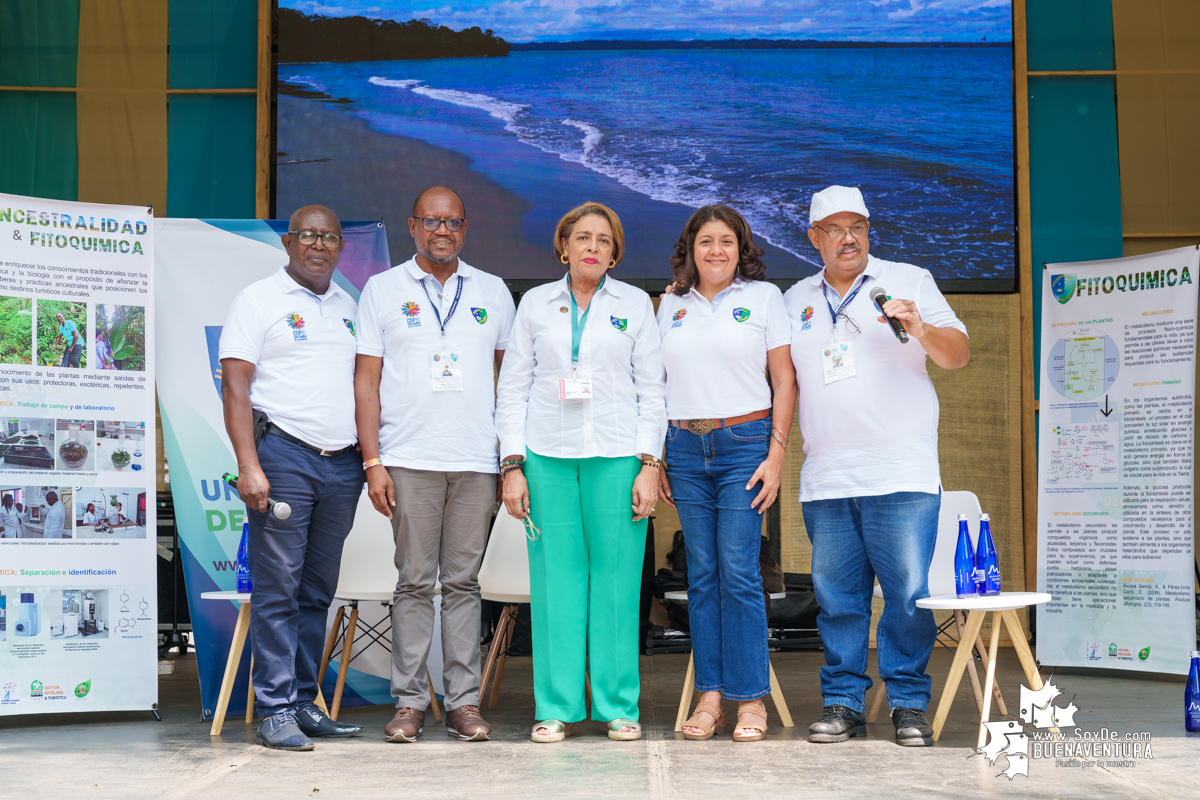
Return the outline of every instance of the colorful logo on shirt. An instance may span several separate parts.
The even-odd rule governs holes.
[[[291,329],[293,333],[295,341],[306,341],[307,337],[304,330],[305,326],[305,322],[301,316],[294,312],[289,314],[285,315],[284,319],[286,323]]]
[[[402,312],[407,319],[408,327],[415,327],[420,326],[420,320],[419,318],[420,308],[418,304],[408,300],[401,308]]]
[[[354,323],[351,319],[343,318],[343,322],[344,322],[351,335],[356,337],[356,333]]]
[[[487,319],[487,311],[483,308],[472,308],[471,312],[476,321],[481,325],[486,323]]]
[[[750,318],[751,314],[750,310],[745,308],[736,308],[732,310],[733,317],[738,323],[744,322]]]
[[[812,321],[814,314],[814,310],[811,305],[804,308],[801,313],[801,320],[802,322],[801,331],[809,330],[812,326]]]
[[[672,316],[673,323],[671,327],[676,328],[681,327],[683,319],[687,313],[686,309],[681,308]]]
[[[562,313],[566,313],[569,311],[568,307],[564,306],[563,306],[558,309]]]
[[[610,316],[610,320],[613,327],[617,330],[623,332],[627,330],[627,319],[620,319],[614,316]]]

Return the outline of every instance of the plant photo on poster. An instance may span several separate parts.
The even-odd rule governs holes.
[[[95,356],[99,369],[112,370],[144,371],[146,367],[145,360],[145,307],[108,304],[97,304],[96,309]]]
[[[709,0],[583,5],[567,0],[494,4],[475,0],[435,9],[405,0],[346,0],[335,5],[305,0],[281,0],[279,14],[279,84],[276,206],[281,217],[318,194],[343,217],[386,218],[393,263],[414,252],[405,224],[416,192],[443,183],[464,195],[470,226],[463,258],[504,278],[549,280],[562,275],[550,249],[554,227],[561,214],[585,199],[607,203],[621,215],[628,243],[621,278],[666,278],[674,242],[691,212],[704,204],[727,203],[747,216],[772,279],[794,279],[817,272],[821,260],[807,239],[809,197],[830,184],[859,186],[871,211],[872,253],[930,269],[936,278],[983,290],[1012,291],[1015,277],[1011,15],[1009,3],[952,0],[935,4],[896,0],[767,0],[742,8]]]
[[[40,366],[55,367],[87,368],[87,303],[80,301],[49,300],[38,298],[36,302],[37,326],[37,358]]]
[[[0,364],[30,365],[32,361],[33,302],[31,298],[0,296]]]

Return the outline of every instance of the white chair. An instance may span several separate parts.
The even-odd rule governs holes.
[[[954,564],[958,537],[958,515],[965,514],[976,526],[981,512],[981,507],[975,494],[968,491],[942,491],[935,548],[928,575],[929,596],[952,595],[956,593]],[[952,610],[952,616],[937,629],[938,637],[944,633],[953,639],[948,630],[951,624],[956,626],[958,637],[962,639],[966,623],[961,608]],[[978,709],[983,714],[984,698],[974,660],[972,657],[967,664]],[[874,723],[883,701],[886,689],[881,678],[866,721]],[[999,712],[1005,716],[1007,712],[999,686],[994,684],[993,691]],[[981,662],[986,662],[987,653],[981,636],[976,632],[976,644]],[[883,599],[882,588],[877,582],[874,588],[874,598]],[[973,649],[968,645],[967,653]]]
[[[363,637],[370,640],[362,650],[375,644],[391,652],[391,613],[393,597],[398,578],[395,562],[395,546],[390,521],[376,510],[364,489],[359,501],[354,524],[344,543],[338,585],[334,598],[341,601],[330,629],[318,675],[322,683],[337,642],[342,641],[339,669],[329,713],[332,719],[337,719],[350,663],[355,656],[354,647]],[[385,618],[374,625],[364,624],[359,632],[359,602],[378,602],[388,609]],[[431,674],[429,678],[430,704],[435,718],[440,722],[442,718]]]
[[[511,646],[519,604],[530,603],[530,583],[526,531],[523,523],[510,515],[505,506],[501,504],[488,541],[478,575],[482,599],[503,604],[503,609],[489,648],[481,678],[481,698],[486,691],[494,668],[495,672],[488,704],[489,709],[494,709],[502,678],[508,650]]]

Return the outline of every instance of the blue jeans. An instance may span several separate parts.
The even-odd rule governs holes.
[[[248,508],[249,532],[249,562],[253,591],[250,626],[254,659],[253,680],[257,712],[263,718],[315,699],[321,676],[317,675],[324,647],[328,611],[338,582],[343,543],[352,526],[365,479],[360,453],[353,450],[336,457],[326,457],[273,434],[265,435],[258,446],[258,458],[271,487],[271,498],[289,503],[293,511],[286,521]]]
[[[873,681],[866,675],[874,579],[878,575],[884,598],[884,610],[877,629],[878,671],[885,684],[890,707],[925,709],[931,697],[931,680],[925,671],[935,642],[936,628],[932,611],[915,607],[916,600],[928,597],[928,573],[936,542],[941,493],[900,492],[886,495],[809,501],[802,504],[805,523],[812,546],[812,572],[816,597],[821,610],[817,622],[824,645],[827,664],[820,672],[824,705],[838,704],[863,712],[865,695]]]
[[[757,483],[750,491],[744,488],[769,451],[770,417],[699,435],[670,425],[666,434],[666,453],[670,483],[684,534],[688,565],[688,608],[695,667],[695,688],[700,691],[721,691],[726,698],[741,701],[754,700],[770,693],[766,610],[759,564],[760,542],[763,517],[750,505],[762,486]]]

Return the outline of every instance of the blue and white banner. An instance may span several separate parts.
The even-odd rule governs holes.
[[[149,301],[154,291],[155,222],[149,209],[0,195],[0,468],[0,715],[88,711],[151,710],[157,702],[157,611],[155,538],[154,309]]]
[[[215,708],[238,609],[232,601],[200,599],[203,592],[235,589],[236,556],[246,509],[237,494],[220,480],[224,472],[237,473],[236,462],[224,425],[220,392],[221,376],[217,355],[221,329],[233,298],[247,285],[268,276],[288,261],[279,236],[287,231],[287,221],[166,219],[158,221],[156,308],[167,323],[158,330],[158,349],[163,355],[158,371],[158,392],[171,490],[176,513],[202,693],[202,714],[207,720]],[[390,268],[382,222],[342,222],[347,244],[333,279],[356,300],[369,277]],[[390,702],[387,652],[377,647],[353,661],[341,705],[358,705]],[[230,715],[245,712],[250,647],[246,647],[229,708]],[[335,657],[327,674],[325,696],[330,698],[338,664]]]

